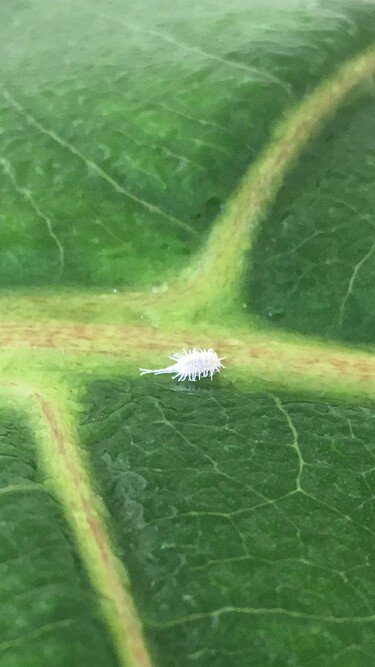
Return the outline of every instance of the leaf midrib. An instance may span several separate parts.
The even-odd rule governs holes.
[[[240,378],[251,383],[254,377],[291,389],[298,386],[310,391],[325,392],[333,396],[343,395],[374,396],[375,357],[369,353],[296,337],[288,341],[284,337],[262,332],[250,333],[239,330],[230,333],[214,327],[186,329],[158,329],[145,325],[141,326],[79,325],[64,323],[46,323],[25,325],[18,323],[0,325],[0,342],[5,365],[8,355],[12,350],[30,352],[30,356],[42,361],[44,352],[50,350],[57,354],[85,356],[88,369],[93,363],[97,369],[108,366],[112,359],[118,365],[117,372],[124,372],[123,363],[127,374],[138,375],[138,367],[147,363],[164,362],[170,354],[184,348],[208,348],[213,347],[228,358],[223,377],[228,380]],[[45,360],[46,371],[49,363]]]
[[[77,546],[91,582],[98,595],[102,615],[106,623],[119,659],[119,664],[125,667],[151,667],[151,661],[142,632],[141,625],[129,589],[127,576],[122,564],[116,556],[103,518],[105,511],[98,496],[94,493],[80,453],[73,419],[65,405],[63,387],[56,388],[48,395],[45,390],[19,382],[4,382],[0,382],[0,390],[5,400],[9,400],[10,393],[30,415],[30,421],[35,430],[37,451],[41,466],[45,472],[48,485],[61,504],[67,520],[74,533]]]

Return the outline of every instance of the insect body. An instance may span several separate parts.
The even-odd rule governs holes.
[[[173,379],[178,378],[178,382],[188,379],[194,381],[203,377],[211,376],[211,381],[214,373],[219,372],[224,367],[221,362],[223,358],[219,358],[216,352],[212,349],[194,349],[187,351],[183,349],[183,354],[174,354],[170,357],[175,363],[163,369],[146,369],[140,368],[141,375],[149,373],[155,374],[174,373]]]

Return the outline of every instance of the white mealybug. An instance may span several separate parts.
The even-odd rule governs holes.
[[[174,354],[170,357],[175,363],[163,369],[146,369],[140,368],[141,375],[149,373],[157,375],[167,373],[174,373],[173,379],[178,378],[179,382],[187,379],[194,381],[203,377],[211,376],[211,381],[214,373],[219,372],[225,366],[220,362],[226,357],[219,358],[216,352],[212,349],[194,349],[187,351],[183,349],[183,354]]]

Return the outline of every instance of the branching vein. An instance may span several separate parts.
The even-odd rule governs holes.
[[[343,298],[340,306],[339,315],[339,325],[340,329],[342,328],[346,306],[349,296],[352,294],[355,281],[357,277],[359,271],[363,265],[369,260],[375,249],[375,240],[369,251],[365,255],[354,267],[348,286],[347,290]]]
[[[135,195],[126,189],[96,163],[92,159],[88,158],[75,146],[61,137],[54,131],[44,126],[36,119],[4,88],[0,88],[0,92],[4,98],[19,114],[25,118],[29,125],[34,127],[74,155],[82,161],[87,167],[95,172],[115,190],[121,194],[155,214],[175,224],[191,234],[195,234],[194,230],[189,223],[176,218],[148,201]]]
[[[16,191],[28,201],[39,218],[41,218],[45,223],[49,234],[56,246],[58,251],[59,271],[59,278],[63,274],[64,268],[64,247],[54,231],[52,221],[39,207],[29,189],[19,186],[13,170],[9,161],[2,157],[0,157],[0,162],[6,174],[12,183]]]

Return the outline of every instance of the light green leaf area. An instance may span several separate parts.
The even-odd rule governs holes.
[[[0,569],[0,663],[2,667],[54,665],[61,667],[69,665],[115,664],[114,653],[97,609],[97,602],[92,593],[58,505],[44,485],[45,480],[38,469],[36,457],[34,438],[24,417],[15,411],[2,409],[0,413],[0,514],[1,520]]]
[[[375,362],[371,347],[375,337],[374,245],[374,2],[365,0],[204,0],[137,0],[63,0],[3,0],[0,13],[0,667],[362,667],[375,667],[375,590],[373,501],[375,496]],[[210,380],[178,382],[169,376],[139,376],[139,369],[168,367],[171,354],[195,348],[215,349],[226,366]]]
[[[177,388],[172,382],[159,383],[134,381],[126,378],[117,381],[103,380],[92,383],[87,396],[87,414],[80,433],[111,515],[133,582],[135,598],[160,665],[318,665],[322,666],[374,664],[373,610],[375,598],[373,501],[374,497],[375,415],[373,408],[302,399],[291,395],[241,393],[234,387]]]
[[[133,3],[92,1],[55,3],[39,0],[33,3],[3,3],[1,10],[0,172],[1,176],[0,285],[10,287],[63,285],[114,288],[163,282],[179,270],[198,246],[214,218],[219,214],[238,180],[268,140],[273,123],[342,61],[366,46],[371,36],[371,7],[365,2],[284,3],[264,2],[197,2],[159,2],[156,10],[154,2]]]
[[[274,326],[295,331],[332,337],[353,343],[375,343],[375,236],[374,215],[375,201],[373,185],[375,177],[375,106],[373,96],[368,99],[352,101],[325,129],[290,174],[262,229],[249,263],[247,280],[248,306]]]

